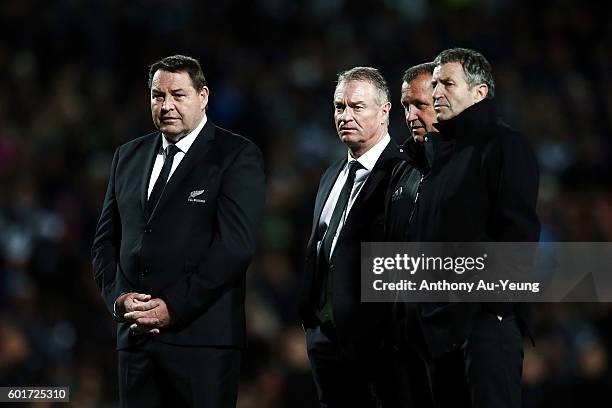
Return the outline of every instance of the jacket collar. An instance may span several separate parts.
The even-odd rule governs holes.
[[[440,132],[430,132],[425,135],[426,140],[423,146],[409,140],[405,145],[410,163],[422,169],[425,168],[432,169],[435,163],[444,163],[452,152],[464,145],[478,143],[478,139],[482,136],[482,132],[475,129],[494,124],[497,120],[496,108],[493,101],[486,99],[469,107],[455,117],[447,121],[434,124],[435,128]]]
[[[420,169],[422,171],[428,166],[424,144],[416,142],[412,136],[409,137],[402,146],[402,150],[405,155],[404,159],[413,167]]]
[[[375,189],[384,177],[386,172],[390,172],[399,159],[406,159],[400,152],[395,140],[391,139],[378,158],[366,182],[352,207],[356,208],[364,202]],[[345,158],[334,163],[325,174],[320,184],[316,199],[309,245],[317,241],[317,227],[324,205],[339,174],[347,163],[347,159]]]
[[[198,163],[204,154],[206,154],[210,147],[209,143],[215,139],[215,125],[211,120],[207,120],[204,126],[201,130],[172,176],[168,181],[157,205],[149,217],[150,220],[161,209],[171,195],[172,197],[172,192],[189,173],[192,168]],[[142,183],[141,200],[141,205],[144,213],[146,206],[148,184],[156,154],[162,145],[162,139],[161,132],[157,132],[149,147],[147,165],[148,171],[145,175]]]
[[[476,126],[490,124],[495,122],[497,117],[495,104],[492,100],[486,99],[469,107],[453,118],[447,121],[434,124],[435,128],[444,134],[450,137],[455,137],[458,133]]]

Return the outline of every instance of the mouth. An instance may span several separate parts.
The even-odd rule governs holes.
[[[410,130],[413,137],[420,137],[427,133],[427,132],[424,127],[414,127],[410,129]]]
[[[163,117],[165,118],[161,118],[161,122],[167,122],[178,121],[179,119],[180,118],[168,117]]]

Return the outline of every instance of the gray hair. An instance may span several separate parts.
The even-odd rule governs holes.
[[[490,64],[486,58],[480,53],[474,50],[463,48],[453,48],[442,51],[435,59],[434,63],[438,66],[448,63],[457,62],[461,63],[464,72],[466,76],[467,82],[470,87],[481,84],[485,84],[488,86],[487,99],[493,99],[495,92],[495,85],[492,73],[492,69]]]
[[[337,82],[337,86],[344,82],[353,81],[363,81],[368,82],[375,87],[379,95],[379,102],[382,104],[386,103],[390,101],[390,91],[384,78],[376,68],[368,67],[355,67],[338,74]]]
[[[420,64],[416,65],[409,68],[404,72],[403,78],[403,82],[409,83],[413,81],[418,77],[422,75],[427,75],[432,76],[436,64],[432,62],[427,62]]]

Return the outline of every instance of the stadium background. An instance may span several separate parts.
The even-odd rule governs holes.
[[[4,0],[0,3],[0,364],[0,385],[70,385],[73,407],[108,407],[116,405],[116,364],[114,323],[103,307],[91,273],[89,251],[106,184],[113,151],[121,143],[152,131],[146,84],[146,66],[162,56],[181,52],[201,59],[211,91],[209,115],[216,123],[253,139],[265,153],[268,180],[267,213],[260,234],[258,254],[249,272],[247,305],[250,346],[244,361],[239,408],[315,407],[315,398],[302,333],[296,317],[296,293],[319,175],[330,162],[345,153],[333,128],[331,99],[337,72],[358,65],[377,66],[388,81],[393,97],[390,133],[399,142],[407,137],[399,96],[402,72],[408,66],[432,59],[440,50],[454,46],[472,47],[487,55],[493,66],[498,89],[497,98],[508,122],[528,134],[535,146],[542,170],[539,204],[543,240],[580,241],[612,241],[611,146],[612,114],[612,33],[605,7],[582,1],[441,0],[437,1],[261,0],[202,2],[154,0],[125,1],[115,0],[64,1]],[[524,374],[525,407],[604,407],[611,384],[612,317],[609,304],[538,304],[536,348],[526,347]]]

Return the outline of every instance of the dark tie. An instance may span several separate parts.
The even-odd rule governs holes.
[[[320,320],[324,323],[333,320],[331,300],[333,276],[333,267],[330,266],[328,261],[330,257],[331,253],[332,244],[341,220],[347,207],[351,194],[355,179],[356,171],[363,166],[358,161],[354,160],[349,163],[349,170],[347,179],[341,191],[335,206],[327,229],[320,248],[319,259],[319,265],[320,273],[324,274],[323,285],[319,304],[320,314]]]
[[[169,144],[164,152],[164,163],[160,173],[157,179],[147,202],[147,211],[149,216],[151,215],[157,204],[163,192],[171,171],[174,155],[181,150],[173,144]]]

